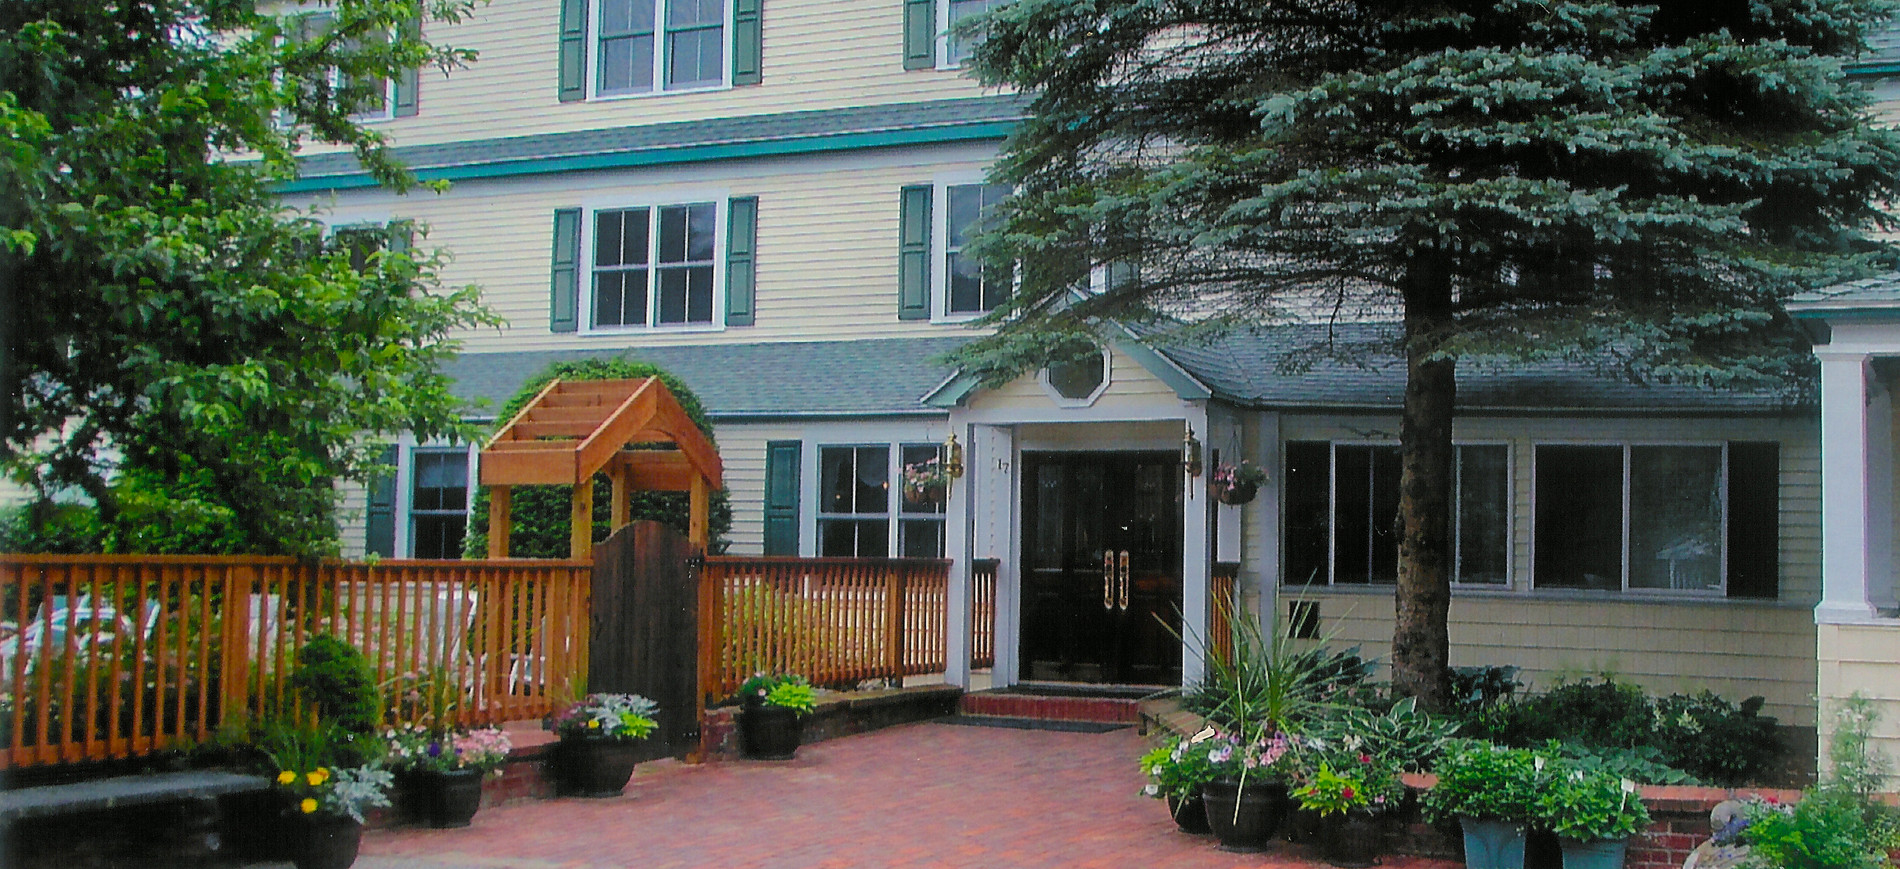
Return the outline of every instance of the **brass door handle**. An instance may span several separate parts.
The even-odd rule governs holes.
[[[1105,610],[1112,610],[1115,606],[1115,581],[1116,577],[1115,562],[1115,552],[1105,549],[1103,560],[1103,603]]]
[[[1119,556],[1119,576],[1120,584],[1118,604],[1121,610],[1127,611],[1130,601],[1130,553],[1126,550],[1122,550]]]

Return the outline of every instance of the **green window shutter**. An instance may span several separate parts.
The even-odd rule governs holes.
[[[930,242],[932,215],[932,186],[906,186],[901,190],[900,241],[899,319],[929,319],[931,311],[931,259]]]
[[[735,0],[732,60],[732,81],[735,86],[754,85],[761,83],[762,61],[762,0]]]
[[[935,0],[903,0],[904,69],[933,69],[936,65],[936,31],[937,13]]]
[[[404,220],[397,220],[390,223],[387,227],[387,234],[386,249],[393,252],[409,252],[414,246],[414,225],[412,221]]]
[[[1779,445],[1773,442],[1759,443],[1731,442],[1728,446],[1728,560],[1727,596],[1742,598],[1773,599],[1778,598],[1779,514]]]
[[[772,441],[767,444],[765,478],[763,555],[798,555],[801,441]]]
[[[388,474],[380,475],[369,481],[366,521],[365,553],[385,557],[394,557],[395,505],[396,477],[393,470]],[[397,461],[397,447],[387,445],[378,459],[379,463],[394,467]]]
[[[397,117],[408,117],[417,115],[419,106],[419,70],[413,67],[403,69],[396,79],[394,88],[393,115]],[[421,34],[421,24],[419,19],[411,19],[402,26],[402,34],[405,39],[419,39]]]
[[[728,241],[726,326],[749,326],[755,323],[757,197],[735,197],[729,202]]]
[[[588,16],[588,0],[561,0],[561,16],[559,32],[558,71],[558,97],[561,102],[582,101],[586,96],[586,27]]]
[[[581,208],[557,209],[554,215],[551,276],[550,328],[552,332],[576,332],[578,328],[578,309],[580,293],[580,278],[579,269]]]

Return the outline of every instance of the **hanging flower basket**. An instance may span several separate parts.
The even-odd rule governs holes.
[[[1249,503],[1257,497],[1258,486],[1253,484],[1247,484],[1235,486],[1224,486],[1216,484],[1210,484],[1210,489],[1220,503],[1230,505],[1241,505]]]
[[[943,504],[947,494],[947,487],[943,485],[930,484],[914,486],[907,483],[903,488],[903,496],[906,502],[913,504]]]
[[[1249,504],[1256,497],[1259,486],[1267,481],[1266,471],[1244,460],[1236,464],[1223,463],[1217,466],[1208,483],[1210,492],[1221,503],[1231,505]]]

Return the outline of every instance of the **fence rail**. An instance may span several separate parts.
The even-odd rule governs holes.
[[[0,768],[134,757],[211,735],[227,717],[296,708],[287,680],[299,649],[317,633],[332,633],[364,650],[393,714],[403,721],[479,724],[547,715],[586,667],[587,609],[591,564],[544,561],[383,561],[374,565],[246,557],[0,555],[0,728]]]
[[[710,703],[729,695],[752,672],[763,671],[804,673],[816,684],[839,685],[875,679],[900,680],[903,676],[939,672],[945,668],[948,561],[919,559],[800,558],[790,557],[708,557],[701,571],[701,609],[708,668],[702,690]]]

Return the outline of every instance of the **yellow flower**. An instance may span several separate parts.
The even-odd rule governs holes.
[[[588,723],[588,727],[597,729],[601,726],[600,722],[597,720],[590,720]]]
[[[288,769],[279,773],[276,779],[277,783],[281,785],[286,785],[291,783],[296,779],[296,774]]]
[[[299,805],[301,812],[305,814],[313,813],[317,810],[318,802],[313,798],[305,798]]]
[[[321,785],[325,778],[318,772],[311,772],[306,775],[306,780],[309,785],[314,786]]]

